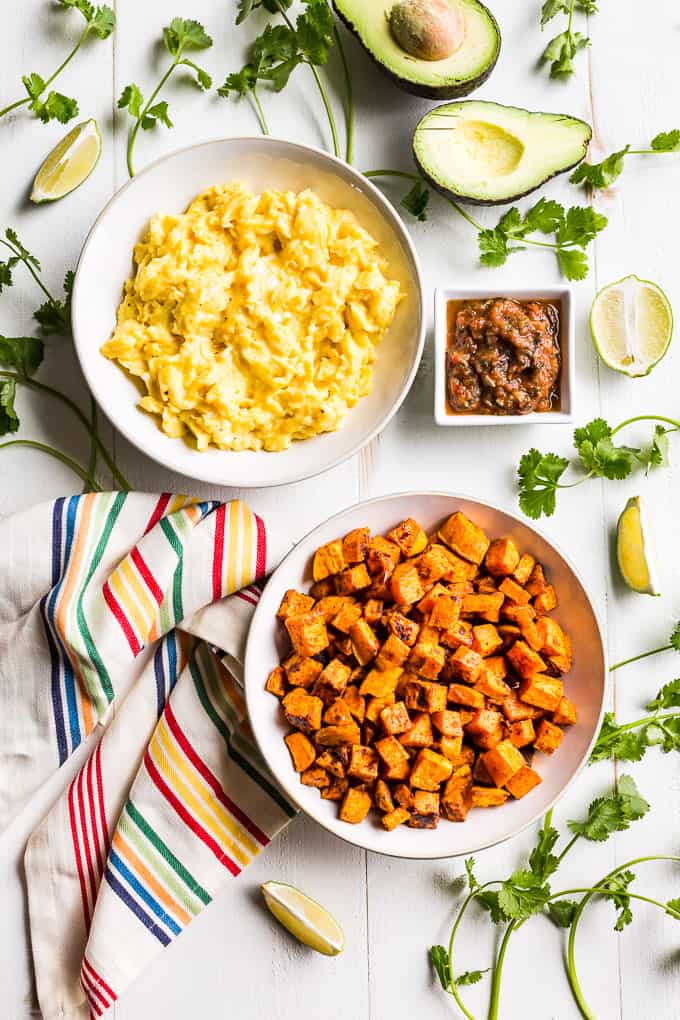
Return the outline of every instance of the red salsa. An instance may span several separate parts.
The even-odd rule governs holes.
[[[556,303],[542,300],[521,301],[503,298],[448,301],[447,313],[446,385],[448,409],[451,413],[515,415],[559,409],[559,379],[561,359],[560,338],[560,311]]]

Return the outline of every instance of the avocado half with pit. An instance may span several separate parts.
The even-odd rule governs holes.
[[[414,134],[413,151],[419,169],[432,186],[448,197],[479,205],[507,204],[530,193],[556,175],[572,169],[584,159],[592,134],[592,128],[584,121],[567,115],[535,112],[491,102],[470,100],[441,105],[427,113],[420,121]]]
[[[451,99],[468,95],[488,78],[497,61],[501,44],[500,30],[491,12],[478,0],[333,0],[334,8],[341,19],[356,36],[373,61],[400,87],[411,94],[434,99]]]

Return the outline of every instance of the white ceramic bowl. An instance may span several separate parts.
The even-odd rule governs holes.
[[[574,413],[575,356],[575,338],[573,292],[571,286],[557,286],[546,288],[500,288],[496,291],[476,288],[443,288],[435,290],[435,327],[434,334],[435,356],[435,420],[439,426],[496,426],[550,424],[564,424],[572,421]],[[534,299],[555,302],[561,306],[560,343],[562,358],[560,376],[560,410],[548,412],[533,412],[525,415],[463,414],[453,414],[448,412],[446,397],[446,373],[445,368],[447,345],[447,303],[451,300],[482,300],[498,296],[523,301]]]
[[[143,170],[111,199],[95,222],[82,251],[75,280],[72,316],[75,345],[86,380],[102,410],[133,445],[167,468],[206,482],[243,487],[276,485],[296,481],[328,469],[357,452],[386,426],[401,404],[413,382],[425,341],[421,274],[417,254],[399,215],[370,181],[343,161],[310,147],[271,138],[247,137],[217,140],[185,148],[160,159]],[[350,209],[379,242],[391,274],[401,282],[406,296],[380,345],[371,393],[356,404],[339,430],[293,444],[288,450],[274,453],[258,452],[196,451],[182,440],[169,438],[160,431],[154,419],[136,409],[140,394],[134,382],[119,366],[100,355],[100,346],[111,334],[124,283],[132,270],[132,249],[154,211],[180,213],[196,195],[208,186],[236,179],[256,190],[312,188],[327,204]]]
[[[565,790],[586,762],[600,726],[607,682],[605,649],[597,616],[587,592],[574,567],[556,547],[525,522],[503,510],[465,497],[439,493],[409,493],[378,498],[342,511],[312,531],[292,550],[267,583],[251,624],[245,663],[245,688],[251,724],[261,752],[287,796],[326,829],[357,846],[391,856],[419,859],[432,859],[471,853],[512,837],[542,816]],[[554,616],[570,634],[575,652],[574,666],[565,681],[566,691],[577,707],[578,723],[567,729],[561,747],[552,757],[536,754],[543,782],[524,798],[496,809],[473,809],[463,825],[441,820],[436,830],[415,830],[402,825],[391,833],[384,831],[373,814],[356,827],[338,820],[338,804],[320,799],[319,791],[301,785],[292,765],[283,737],[288,730],[277,699],[264,689],[266,678],[288,649],[287,638],[275,615],[284,592],[291,587],[305,592],[311,583],[312,556],[319,545],[343,535],[358,526],[369,526],[374,534],[381,534],[411,515],[429,531],[458,509],[466,513],[492,537],[511,535],[522,550],[530,553],[545,566],[547,575],[556,588],[560,604]]]

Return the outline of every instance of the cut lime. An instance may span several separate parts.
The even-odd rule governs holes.
[[[280,923],[298,940],[315,951],[328,956],[338,955],[344,949],[344,936],[341,928],[332,916],[319,904],[294,887],[280,882],[266,882],[261,887],[267,907]]]
[[[620,571],[627,586],[637,593],[659,595],[655,579],[655,559],[649,530],[640,497],[630,498],[619,518],[617,528],[617,555]]]
[[[664,292],[654,283],[631,275],[604,287],[596,296],[591,309],[590,323],[593,342],[600,357],[611,368],[632,377],[645,376],[664,356],[671,342],[673,327],[672,308]]]
[[[98,163],[102,149],[102,142],[97,123],[93,118],[76,126],[57,144],[44,161],[35,178],[30,199],[35,203],[54,201],[67,195],[83,183],[90,175]]]

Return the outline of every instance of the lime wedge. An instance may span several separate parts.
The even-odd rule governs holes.
[[[341,928],[332,916],[319,904],[294,887],[283,883],[275,882],[266,882],[261,887],[267,907],[280,923],[298,940],[315,951],[328,956],[338,955],[344,949],[344,936]]]
[[[640,496],[629,499],[619,518],[617,528],[617,557],[620,570],[626,585],[639,594],[659,595],[655,580],[655,561],[650,534]]]
[[[76,126],[57,144],[44,161],[35,178],[30,199],[35,203],[54,201],[67,195],[83,183],[93,171],[99,160],[102,148],[102,142],[97,123],[93,118]]]
[[[604,287],[596,296],[591,309],[590,323],[593,342],[600,357],[610,368],[632,377],[647,375],[666,353],[672,339],[673,319],[671,306],[664,292],[654,283],[631,275]]]

